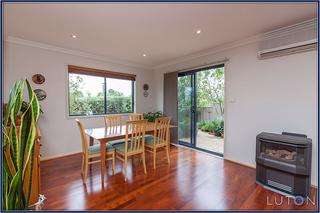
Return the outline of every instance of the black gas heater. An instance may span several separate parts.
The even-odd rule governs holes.
[[[276,134],[263,132],[256,136],[256,179],[257,183],[261,184],[271,189],[295,196],[299,195],[305,197],[309,195],[310,189],[311,164],[312,140],[305,135],[284,132],[281,134]]]

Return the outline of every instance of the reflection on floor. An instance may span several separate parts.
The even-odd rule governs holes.
[[[47,199],[42,209],[51,210],[104,210],[108,209],[119,210],[242,210],[306,210],[317,209],[317,204],[310,203],[297,207],[291,199],[289,205],[286,197],[267,190],[255,183],[255,169],[244,166],[224,160],[219,157],[189,149],[171,146],[170,156],[171,164],[167,164],[165,151],[159,151],[157,158],[157,169],[153,170],[153,159],[150,153],[146,153],[147,175],[143,171],[143,166],[138,158],[128,162],[128,180],[124,183],[123,164],[117,161],[116,166],[116,172],[113,176],[110,164],[106,171],[105,184],[102,188],[99,163],[94,165],[88,175],[87,186],[83,185],[80,173],[82,155],[78,154],[62,158],[45,161],[41,163],[41,194],[45,195]],[[317,203],[317,189],[312,188],[310,198]],[[282,198],[283,202],[279,204]]]

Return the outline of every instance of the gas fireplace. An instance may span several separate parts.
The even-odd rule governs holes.
[[[311,159],[311,140],[305,135],[284,132],[281,134],[266,133],[264,132],[257,135],[256,142],[256,182],[272,189],[283,192],[287,194],[295,195],[308,196],[310,189]]]

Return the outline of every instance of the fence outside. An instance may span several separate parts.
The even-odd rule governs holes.
[[[208,121],[213,120],[218,117],[220,117],[222,116],[220,112],[219,111],[219,107],[217,106],[216,105],[217,109],[213,106],[214,107],[198,107],[197,110],[197,122],[202,121]]]

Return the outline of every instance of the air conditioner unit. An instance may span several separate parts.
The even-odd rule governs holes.
[[[281,46],[269,49],[262,50],[258,52],[258,55],[259,59],[265,59],[283,56],[292,54],[310,51],[318,49],[317,48],[317,41],[315,40],[311,40],[309,41],[294,43],[289,45]]]
[[[261,59],[266,59],[271,58],[293,54],[298,53],[315,50],[317,49],[317,24],[316,20],[310,20],[298,24],[276,30],[270,32],[265,34],[265,38],[259,43],[258,58]]]

